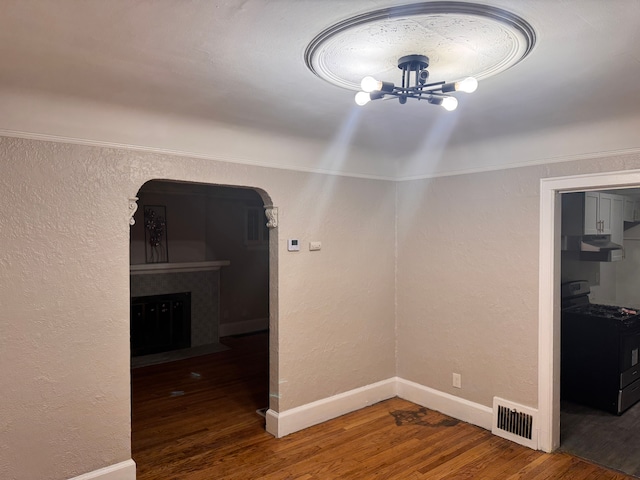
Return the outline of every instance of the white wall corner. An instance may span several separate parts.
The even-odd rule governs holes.
[[[440,412],[462,421],[476,425],[491,431],[493,423],[493,409],[413,382],[396,377],[392,378],[281,412],[276,412],[270,409],[266,414],[266,431],[279,438],[309,427],[338,417],[390,398],[397,397]]]
[[[122,462],[74,477],[68,480],[136,480],[136,463],[131,459]]]
[[[493,420],[493,412],[492,408],[424,386],[420,384],[397,377],[397,387],[396,385],[397,396],[404,399],[463,421],[486,429],[491,431]]]
[[[396,377],[359,388],[278,413],[270,409],[266,415],[266,430],[276,437],[280,438],[303,429],[316,425],[379,402],[396,396]]]

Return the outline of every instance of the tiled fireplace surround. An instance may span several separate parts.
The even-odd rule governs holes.
[[[203,262],[153,264],[131,265],[130,287],[131,297],[157,295],[187,292],[191,292],[191,347],[219,342],[219,298],[220,268],[229,264],[228,260],[227,261]]]

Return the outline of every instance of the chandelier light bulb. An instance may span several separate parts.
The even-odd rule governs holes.
[[[472,93],[476,90],[478,86],[478,82],[476,78],[472,77],[468,77],[463,80],[455,83],[455,90],[464,92],[468,93]]]
[[[364,92],[368,93],[381,90],[382,86],[382,82],[377,80],[371,76],[367,76],[362,79],[361,83],[361,87]]]
[[[358,92],[355,96],[355,103],[360,106],[364,106],[365,105],[371,101],[371,97],[369,93],[362,91]]]
[[[444,109],[448,111],[452,111],[456,109],[458,105],[458,100],[454,97],[445,97],[440,104]]]

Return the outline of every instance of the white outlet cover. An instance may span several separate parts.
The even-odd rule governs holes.
[[[321,250],[321,242],[319,241],[313,241],[309,243],[309,250],[312,251],[316,251]]]

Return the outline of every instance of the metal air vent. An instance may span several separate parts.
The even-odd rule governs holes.
[[[492,433],[530,448],[537,449],[537,411],[528,407],[523,406],[494,396],[493,407],[493,420]]]

